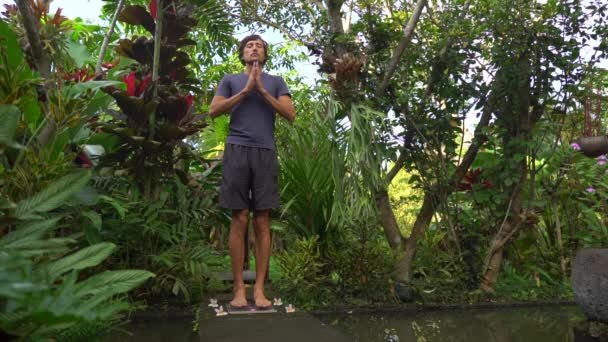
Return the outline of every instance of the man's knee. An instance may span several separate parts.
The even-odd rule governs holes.
[[[235,223],[240,227],[246,227],[248,222],[248,218],[249,212],[247,209],[240,209],[236,210],[233,210],[231,220],[232,218],[233,223]]]
[[[269,233],[270,229],[270,210],[259,210],[254,212],[254,228],[256,232],[256,234],[259,233]]]

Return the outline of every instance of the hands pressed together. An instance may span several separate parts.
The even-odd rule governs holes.
[[[246,92],[250,92],[252,90],[256,89],[261,92],[265,90],[261,78],[261,74],[262,74],[260,66],[258,61],[254,61],[249,76],[245,89]]]

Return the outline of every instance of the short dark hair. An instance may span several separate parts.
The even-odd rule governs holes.
[[[268,59],[268,43],[264,40],[263,40],[261,36],[256,34],[252,34],[252,35],[247,36],[240,41],[239,46],[238,53],[239,51],[239,59],[244,66],[245,64],[245,60],[244,62],[243,55],[244,49],[248,42],[258,40],[262,41],[264,48],[264,60],[261,62],[263,66],[264,65]]]

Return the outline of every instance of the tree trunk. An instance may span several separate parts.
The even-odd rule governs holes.
[[[397,275],[397,277],[400,281],[407,282],[411,282],[412,268],[413,261],[418,247],[417,243],[424,235],[431,222],[437,206],[438,198],[432,195],[432,190],[425,192],[423,203],[419,213],[416,218],[411,234],[407,239],[405,245],[405,253],[402,260],[400,262],[403,268],[403,273]]]
[[[503,222],[491,241],[491,245],[485,259],[483,271],[483,276],[481,280],[480,288],[487,292],[493,292],[493,286],[496,282],[498,278],[503,258],[503,253],[504,247],[509,240],[518,230],[521,225],[521,220],[519,216],[523,207],[523,187],[527,178],[526,169],[524,160],[520,178],[514,189],[508,205],[507,213]]]
[[[30,48],[32,61],[34,65],[32,67],[36,69],[45,80],[51,78],[51,59],[49,54],[44,49],[42,45],[38,28],[37,18],[34,17],[28,0],[15,0],[22,18],[23,25]],[[56,129],[56,125],[54,121],[50,116],[46,115],[45,125],[36,139],[40,146],[44,146],[48,144]],[[42,88],[42,92],[46,92],[47,88],[47,82],[43,82],[45,83]]]
[[[507,98],[502,98],[500,104],[501,114],[497,119],[497,123],[507,131],[503,137],[503,145],[506,165],[519,165],[515,171],[519,176],[517,183],[512,189],[510,198],[505,205],[506,209],[504,218],[492,240],[486,255],[480,284],[480,288],[485,291],[493,291],[493,286],[497,281],[503,259],[504,247],[515,234],[522,224],[520,216],[523,212],[523,189],[526,182],[528,170],[525,156],[528,156],[527,143],[531,140],[533,128],[544,112],[546,101],[540,101],[545,83],[539,84],[532,93],[531,89],[532,69],[532,62],[529,54],[524,54],[511,64],[508,64],[497,73],[497,79],[504,93],[509,94]],[[540,60],[538,56],[535,62],[538,76],[543,76],[539,70]],[[524,158],[519,160],[515,158]]]
[[[32,12],[29,1],[25,0],[15,0],[22,18],[24,28],[28,42],[30,46],[33,61],[35,65],[33,66],[40,74],[45,79],[50,77],[51,65],[50,57],[43,47],[40,38],[39,32],[37,27],[38,23]]]

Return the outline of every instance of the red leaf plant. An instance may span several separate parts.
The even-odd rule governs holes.
[[[152,75],[148,74],[139,82],[139,86],[137,86],[137,79],[135,71],[131,71],[128,75],[123,77],[123,81],[127,86],[127,91],[126,91],[129,96],[140,97],[144,92],[147,86],[151,80],[151,76]]]
[[[91,71],[87,69],[82,69],[76,68],[73,72],[68,74],[62,72],[61,76],[64,80],[69,81],[73,81],[77,83],[90,81],[91,80],[95,78],[95,74]]]
[[[481,178],[482,170],[481,168],[477,168],[472,170],[467,171],[461,182],[458,184],[457,189],[459,191],[471,191],[473,188],[473,184],[482,184],[485,189],[494,187],[494,183],[489,180]]]

